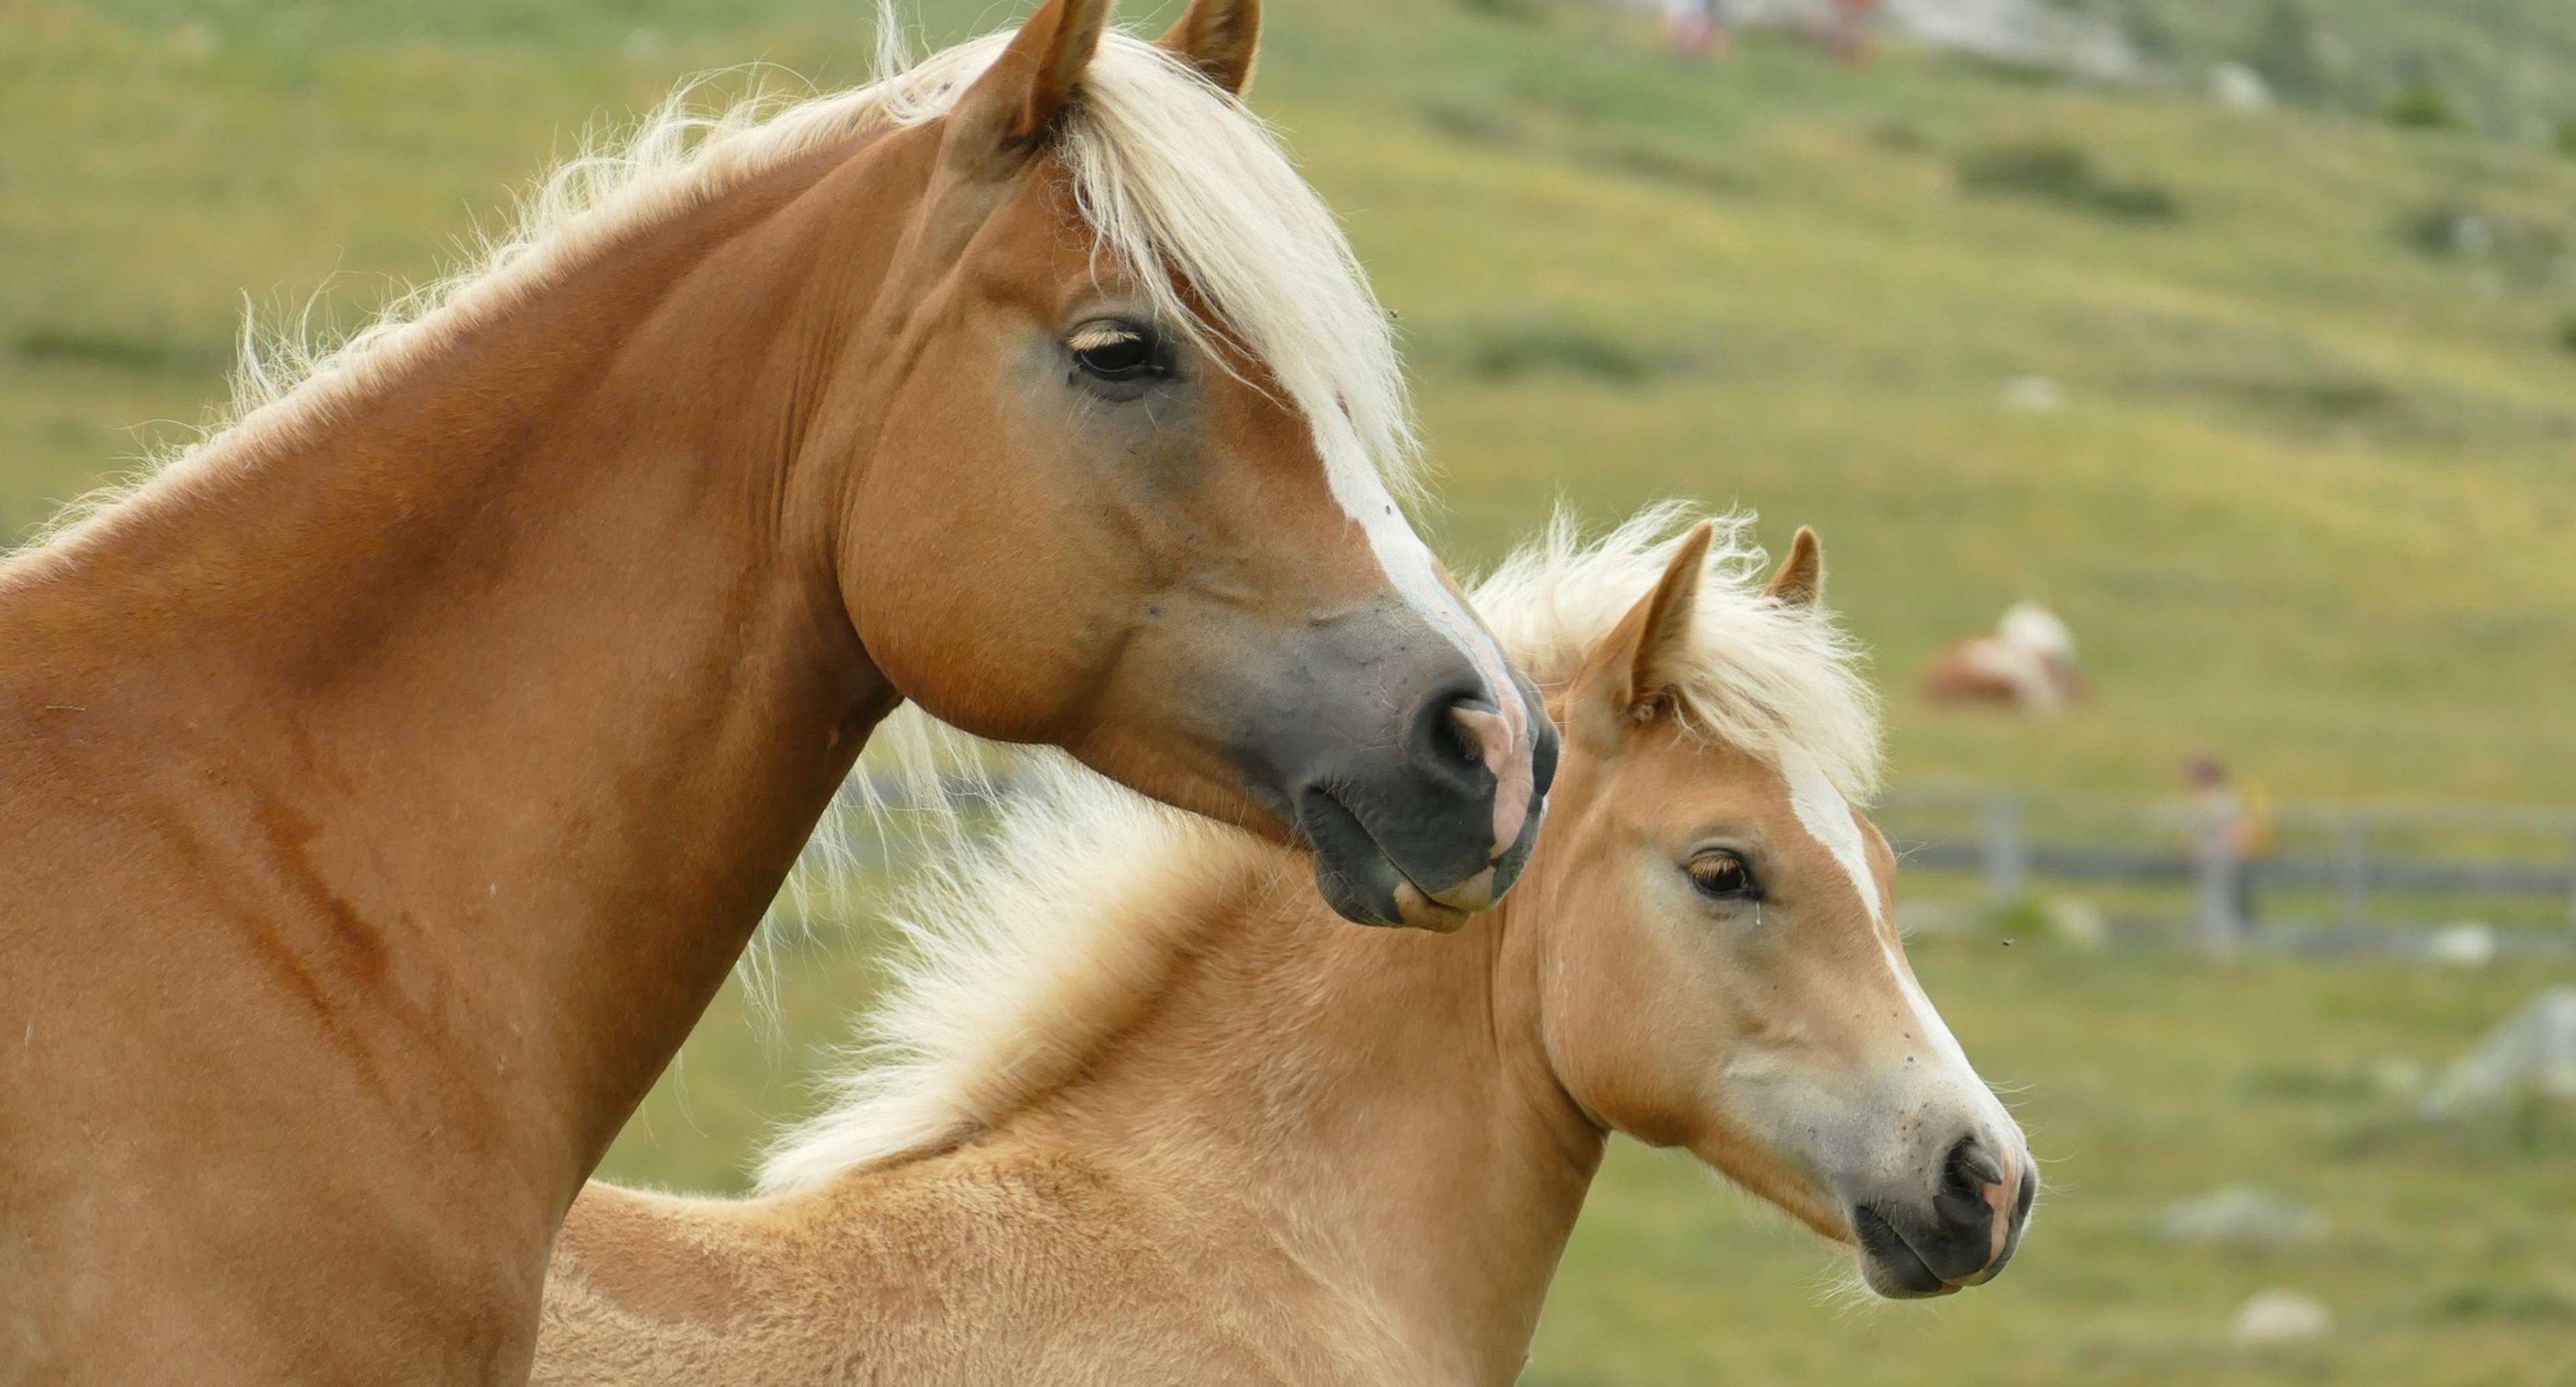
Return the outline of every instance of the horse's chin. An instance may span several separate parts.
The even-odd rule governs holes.
[[[1434,901],[1402,872],[1385,853],[1371,844],[1365,854],[1328,853],[1320,848],[1315,852],[1315,878],[1319,894],[1335,913],[1355,923],[1372,926],[1417,928],[1439,933],[1455,932],[1472,916],[1470,912]]]

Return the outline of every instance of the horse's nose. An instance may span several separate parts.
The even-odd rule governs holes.
[[[1436,690],[1420,702],[1408,720],[1407,755],[1415,772],[1431,782],[1446,785],[1467,802],[1490,802],[1493,867],[1435,898],[1447,905],[1471,911],[1488,907],[1507,889],[1527,849],[1527,831],[1552,782],[1557,756],[1557,732],[1536,699],[1517,686],[1491,692],[1478,682],[1461,681]]]
[[[1533,797],[1533,776],[1525,710],[1499,703],[1478,683],[1460,683],[1436,690],[1418,704],[1409,720],[1408,753],[1416,772],[1478,797],[1492,793],[1496,850],[1516,839]]]
[[[1535,845],[1557,757],[1557,735],[1538,692],[1525,679],[1417,648],[1409,660],[1387,660],[1362,652],[1347,655],[1347,680],[1322,679],[1325,661],[1310,662],[1299,701],[1274,705],[1283,714],[1306,714],[1336,698],[1360,729],[1330,728],[1322,735],[1299,730],[1301,719],[1287,716],[1271,750],[1300,833],[1316,852],[1318,885],[1337,912],[1354,921],[1448,930],[1501,900],[1524,868]]]
[[[2025,1155],[1995,1147],[1972,1133],[1952,1146],[1945,1156],[1933,1207],[1938,1225],[1933,1255],[1926,1259],[1945,1281],[1958,1285],[1977,1285],[1999,1273],[2015,1250],[2036,1192],[2036,1180]]]

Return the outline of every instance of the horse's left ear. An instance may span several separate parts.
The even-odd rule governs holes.
[[[1654,718],[1680,683],[1680,658],[1688,648],[1698,593],[1714,531],[1713,521],[1702,520],[1678,542],[1657,585],[1627,613],[1600,646],[1593,651],[1575,680],[1568,707],[1568,726],[1600,747],[1613,746],[1629,730]]]
[[[1161,47],[1178,55],[1225,92],[1240,96],[1248,84],[1255,57],[1261,14],[1260,0],[1192,0],[1183,16],[1157,41]]]
[[[1801,526],[1794,536],[1790,551],[1768,585],[1765,593],[1772,599],[1788,606],[1812,608],[1820,603],[1824,580],[1823,562],[1820,542],[1811,527]]]

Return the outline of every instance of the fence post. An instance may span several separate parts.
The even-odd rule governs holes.
[[[2576,932],[2576,838],[2571,838],[2571,849],[2569,859],[2570,887],[2568,902],[2568,926],[2571,932]]]
[[[2343,921],[2348,926],[2359,928],[2368,926],[2370,909],[2370,827],[2368,819],[2360,813],[2346,814],[2341,823],[2337,871]]]
[[[2244,867],[2236,849],[2235,820],[2230,814],[2199,811],[2194,828],[2195,871],[2199,932],[2204,953],[2215,959],[2235,956],[2244,932],[2241,885]]]
[[[1999,791],[1988,798],[1985,817],[1984,872],[1988,898],[1996,905],[2008,906],[2022,899],[2027,889],[2027,849],[2023,838],[2021,806],[2015,796]]]

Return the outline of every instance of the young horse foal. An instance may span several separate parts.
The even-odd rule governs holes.
[[[1654,579],[1663,515],[1649,515],[1587,551],[1564,535],[1511,563],[1481,594],[1487,618],[1552,695],[1567,747],[1554,810],[1522,887],[1490,917],[1449,940],[1349,929],[1334,921],[1275,848],[1159,812],[1095,779],[1064,773],[1010,808],[998,842],[969,856],[928,906],[920,960],[877,1026],[893,1058],[852,1077],[848,1098],[772,1159],[769,1197],[741,1202],[682,1199],[594,1185],[576,1205],[558,1246],[540,1342],[539,1383],[1508,1384],[1520,1373],[1547,1285],[1611,1130],[1690,1151],[1829,1237],[1855,1244],[1867,1283],[1888,1296],[1936,1295],[1990,1279],[2013,1253],[2036,1186],[2024,1140],[1915,985],[1887,915],[1892,855],[1847,800],[1872,786],[1876,722],[1837,636],[1815,609],[1822,570],[1807,532],[1766,592],[1753,586],[1753,553],[1695,527]]]

